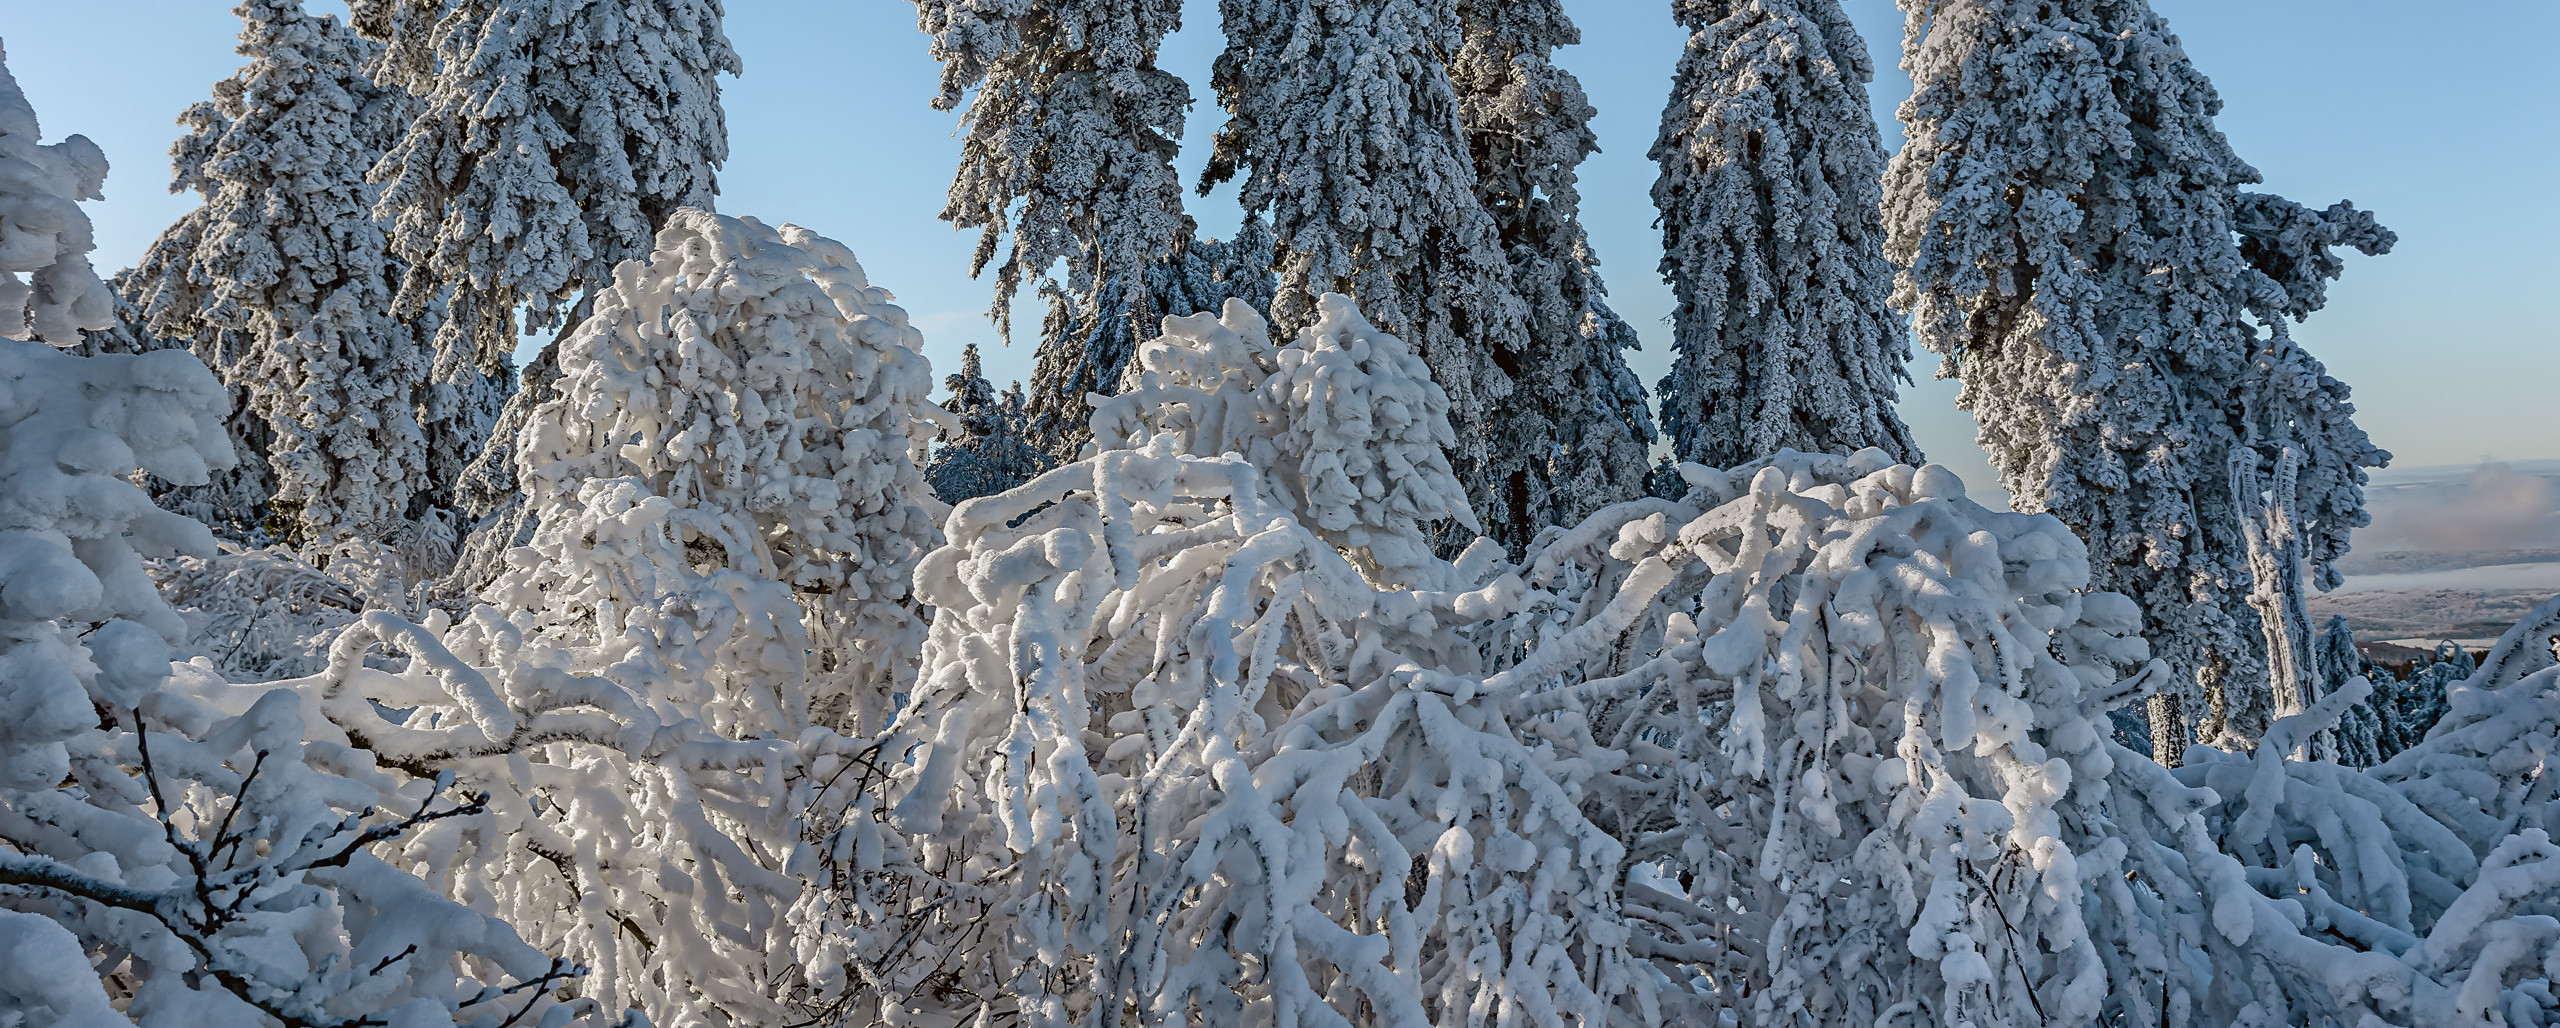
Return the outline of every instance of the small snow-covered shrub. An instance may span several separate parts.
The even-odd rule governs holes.
[[[849,927],[836,957],[876,1018],[1006,1011],[1043,1025],[1102,1017],[1243,1022],[1463,1023],[1478,1015],[1538,1024],[1656,1024],[1734,1011],[1748,1021],[1982,1015],[2068,983],[2065,1011],[2095,1016],[2109,981],[2080,898],[2079,852],[2112,858],[2095,828],[2111,759],[2096,721],[2144,652],[2122,598],[2085,595],[2086,551],[2052,518],[1985,511],[1942,469],[1799,455],[1729,474],[1691,466],[1688,497],[1620,504],[1542,542],[1516,570],[1485,544],[1452,565],[1409,543],[1459,495],[1437,452],[1435,388],[1341,298],[1326,297],[1318,325],[1274,349],[1249,311],[1167,321],[1167,335],[1140,350],[1147,380],[1096,410],[1097,453],[1009,492],[961,504],[919,572],[919,592],[938,608],[922,683],[895,725],[916,759],[885,773],[891,798],[854,828]]]
[[[923,483],[915,460],[936,416],[919,335],[843,246],[807,231],[686,209],[671,216],[649,261],[624,261],[588,319],[560,345],[557,393],[538,406],[517,439],[518,474],[538,526],[525,563],[499,577],[484,594],[503,608],[529,612],[565,644],[600,645],[662,617],[702,619],[733,602],[740,617],[766,622],[747,649],[699,669],[702,675],[779,676],[789,696],[772,726],[807,717],[811,699],[826,719],[873,731],[885,720],[889,698],[910,680],[923,625],[907,595],[914,562],[933,541],[939,506]],[[725,598],[674,601],[694,577]],[[685,631],[709,636],[727,630],[700,623]]]
[[[438,608],[417,621],[372,609],[334,639],[325,670],[290,684],[325,716],[327,738],[366,751],[396,781],[452,780],[485,798],[481,809],[423,828],[384,859],[594,972],[563,990],[664,1025],[792,1023],[811,991],[794,942],[826,924],[824,911],[803,902],[810,825],[854,805],[824,775],[873,750],[825,726],[879,720],[921,640],[905,579],[935,526],[913,459],[927,370],[904,318],[839,245],[805,232],[687,209],[671,219],[651,260],[624,262],[586,320],[560,346],[556,391],[529,416],[512,452],[537,529],[461,618]]]

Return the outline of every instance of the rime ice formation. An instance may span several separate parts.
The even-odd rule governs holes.
[[[2180,684],[2155,696],[2150,717],[2156,757],[2174,763],[2190,738],[2245,751],[2255,746],[2277,710],[2247,597],[2253,588],[2234,461],[2268,482],[2289,444],[2307,469],[2277,503],[2300,517],[2317,582],[2361,515],[2361,467],[2384,460],[2349,420],[2344,390],[2286,338],[2281,321],[2318,306],[2318,282],[2336,272],[2330,245],[2388,246],[2345,210],[2333,232],[2270,231],[2279,206],[2240,199],[2239,186],[2259,180],[2213,125],[2220,98],[2144,0],[2077,0],[2056,4],[1977,0],[1940,4],[1909,0],[1903,65],[1917,85],[1901,109],[1907,140],[1884,178],[1888,257],[1902,266],[1895,302],[1915,312],[1919,339],[1944,360],[2006,486],[2022,505],[2054,513],[2093,542],[2093,582],[2135,598],[2156,651],[2180,672]]]
[[[1874,72],[1863,41],[1836,0],[1690,0],[1674,7],[1691,32],[1651,156],[1663,168],[1653,191],[1666,246],[1661,270],[1676,296],[1674,367],[1660,385],[1665,429],[1682,458],[1721,467],[1779,451],[1850,452],[1873,445],[1906,462],[1918,460],[1918,450],[1893,407],[1908,351],[1904,320],[1889,309],[1893,270],[1885,260],[1878,202],[1884,155],[1865,89]]]
[[[1552,51],[1581,39],[1558,0],[1459,0],[1460,46],[1447,62],[1460,120],[1473,159],[1476,196],[1493,219],[1515,291],[1525,306],[1525,350],[1515,362],[1515,392],[1495,420],[1494,500],[1485,512],[1500,522],[1520,521],[1528,536],[1548,525],[1571,525],[1601,506],[1639,496],[1654,427],[1642,383],[1625,364],[1624,351],[1638,348],[1635,331],[1608,307],[1594,253],[1579,218],[1578,165],[1599,147],[1587,123],[1596,115],[1575,76],[1552,63]]]
[[[413,110],[404,94],[374,86],[362,69],[381,51],[332,19],[306,16],[297,0],[254,0],[238,8],[245,24],[238,50],[250,61],[180,119],[189,129],[173,148],[176,188],[196,190],[205,202],[161,234],[129,280],[144,332],[183,345],[215,369],[234,395],[233,445],[263,473],[221,512],[226,521],[251,521],[296,545],[325,544],[426,512],[412,501],[431,498],[430,449],[474,449],[479,441],[468,422],[431,443],[432,323],[403,323],[391,314],[400,271],[371,215],[374,191],[364,177]]]
[[[719,0],[654,0],[609,4],[570,0],[355,0],[354,27],[388,46],[371,70],[377,79],[413,93],[421,108],[372,174],[383,187],[377,208],[394,222],[391,247],[411,267],[397,309],[406,318],[425,310],[443,289],[451,291],[442,351],[470,354],[485,370],[500,370],[515,348],[518,307],[528,330],[575,321],[574,299],[605,286],[616,262],[648,253],[654,232],[679,207],[708,207],[728,148],[715,75],[742,69],[721,28]]]
[[[52,144],[43,144],[37,120],[17,84],[0,63],[0,338],[43,341],[64,347],[79,343],[83,329],[104,329],[111,323],[113,300],[86,257],[94,245],[90,224],[76,203],[99,198],[108,166],[102,151],[84,136],[74,135]]]

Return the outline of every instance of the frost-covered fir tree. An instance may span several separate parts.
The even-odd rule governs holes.
[[[2152,699],[2154,754],[2171,763],[2192,739],[2251,748],[2276,712],[2246,602],[2250,579],[2231,464],[2237,447],[2251,467],[2268,468],[2285,441],[2252,429],[2253,410],[2290,425],[2321,421],[2294,440],[2306,468],[2300,494],[2281,498],[2314,537],[2304,551],[2323,563],[2358,519],[2354,464],[2380,458],[2344,418],[2343,389],[2320,388],[2281,403],[2250,398],[2306,381],[2302,360],[2263,350],[2249,317],[2290,305],[2281,284],[2241,256],[2238,186],[2259,180],[2212,125],[2221,102],[2160,19],[2140,0],[2077,0],[2056,4],[1984,0],[1908,4],[1904,64],[1917,86],[1901,110],[1907,141],[1884,180],[1889,257],[1903,266],[1895,302],[1916,312],[1919,337],[1963,383],[1958,401],[1975,415],[1981,442],[2020,504],[2055,513],[2094,542],[2093,581],[2134,596],[2146,616],[2145,634],[2183,679]]]
[[[1135,369],[1135,356],[1143,336],[1160,330],[1160,323],[1139,324],[1139,319],[1147,310],[1164,317],[1219,311],[1227,298],[1242,299],[1257,311],[1269,310],[1275,283],[1269,267],[1274,244],[1267,223],[1249,214],[1233,240],[1192,239],[1144,268],[1145,294],[1141,302],[1097,309],[1052,282],[1042,288],[1048,305],[1027,402],[1029,438],[1054,461],[1078,460],[1089,438],[1090,395],[1116,396]]]
[[[1461,45],[1447,63],[1474,166],[1476,195],[1495,221],[1517,293],[1526,305],[1526,351],[1513,366],[1515,391],[1502,416],[1506,433],[1524,441],[1528,470],[1511,485],[1533,525],[1570,525],[1602,506],[1641,495],[1653,424],[1641,383],[1625,364],[1624,351],[1639,348],[1635,332],[1608,307],[1590,243],[1578,219],[1577,167],[1599,147],[1587,124],[1595,114],[1575,76],[1551,62],[1553,50],[1580,41],[1559,0],[1460,0]]]
[[[971,273],[981,273],[1009,236],[1011,244],[997,268],[992,316],[1001,335],[1010,335],[1012,298],[1064,261],[1066,282],[1053,284],[1084,323],[1120,316],[1146,326],[1160,313],[1187,314],[1196,310],[1160,311],[1140,284],[1150,265],[1178,251],[1195,230],[1182,211],[1180,177],[1172,165],[1192,99],[1187,83],[1155,65],[1157,51],[1182,18],[1180,0],[916,0],[920,28],[932,38],[931,54],[943,65],[936,109],[953,110],[968,95],[960,162],[942,217],[956,226],[981,231]],[[1057,359],[1049,349],[1074,342],[1050,336],[1042,344],[1043,363]],[[1082,391],[1063,397],[1081,421]],[[1051,388],[1051,378],[1034,376],[1034,392]]]
[[[528,331],[573,321],[575,299],[606,284],[615,262],[648,254],[655,231],[681,206],[709,207],[728,148],[715,75],[742,68],[722,31],[719,0],[645,0],[605,4],[578,0],[355,0],[355,28],[387,43],[374,77],[418,96],[421,107],[372,174],[383,187],[378,209],[394,221],[392,248],[411,265],[396,309],[414,318],[441,295],[449,301],[442,350],[469,353],[486,371],[500,370],[517,345],[517,308]]]
[[[983,374],[976,345],[964,346],[960,370],[944,379],[951,396],[941,404],[958,422],[957,435],[940,442],[923,473],[940,500],[949,504],[1010,489],[1047,470],[1051,462],[1026,439],[1027,418],[1024,397],[1018,382],[1000,395]]]
[[[1885,156],[1864,88],[1874,74],[1865,45],[1837,0],[1677,0],[1673,14],[1691,32],[1651,156],[1662,168],[1653,192],[1664,236],[1663,274],[1675,293],[1675,361],[1660,390],[1665,428],[1681,458],[1723,468],[1785,449],[1845,453],[1872,446],[1911,462],[1919,453],[1893,407],[1908,351],[1904,320],[1891,311],[1892,268],[1884,259],[1878,189]]]
[[[374,192],[365,175],[411,111],[406,95],[374,86],[363,69],[381,50],[330,17],[310,17],[297,0],[251,0],[237,8],[245,26],[237,49],[250,63],[214,86],[214,97],[181,117],[189,130],[173,147],[174,191],[193,189],[205,202],[160,235],[127,282],[147,332],[185,345],[222,376],[234,397],[233,446],[267,475],[243,475],[239,500],[255,504],[260,524],[286,543],[323,544],[416,514],[430,488],[430,440],[420,417],[431,401],[432,324],[400,322],[391,313],[400,272],[371,213]],[[253,511],[223,510],[233,520]]]
[[[1204,174],[1204,186],[1247,173],[1239,198],[1248,211],[1269,213],[1279,248],[1279,286],[1269,316],[1283,333],[1313,323],[1316,296],[1333,291],[1352,296],[1369,319],[1415,348],[1449,398],[1453,465],[1492,534],[1510,547],[1523,546],[1542,523],[1528,505],[1528,479],[1558,441],[1541,419],[1514,408],[1514,379],[1504,366],[1529,354],[1528,311],[1515,289],[1499,226],[1476,195],[1475,164],[1443,57],[1463,43],[1456,0],[1231,0],[1221,5],[1228,46],[1215,63],[1214,85],[1229,115]]]

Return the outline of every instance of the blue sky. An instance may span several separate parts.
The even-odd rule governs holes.
[[[2559,276],[2560,180],[2560,73],[2546,47],[2560,32],[2560,5],[2544,0],[2461,0],[2419,5],[2361,0],[2154,0],[2227,102],[2219,124],[2274,191],[2316,206],[2349,197],[2400,233],[2398,250],[2383,258],[2353,257],[2327,308],[2296,335],[2354,389],[2361,423],[2404,466],[2560,457],[2560,436],[2546,420],[2560,375],[2560,330],[2547,312]],[[728,30],[747,74],[724,82],[733,156],[721,175],[723,212],[800,223],[846,242],[915,316],[937,368],[954,368],[961,344],[980,343],[994,379],[1028,377],[1030,336],[1002,348],[982,315],[990,286],[965,276],[973,238],[936,220],[957,150],[956,115],[929,109],[938,73],[902,0],[729,0]],[[230,49],[237,22],[216,0],[0,0],[9,62],[51,138],[77,132],[97,140],[113,162],[105,201],[91,204],[102,271],[124,266],[194,199],[164,193],[174,116],[240,62]],[[1659,0],[1567,0],[1586,40],[1559,55],[1592,95],[1603,152],[1583,166],[1584,214],[1617,309],[1638,327],[1647,349],[1632,359],[1648,384],[1668,366],[1670,296],[1653,269],[1660,252],[1648,193],[1655,171],[1646,157],[1683,37]],[[1928,380],[1935,359],[1921,354],[1902,406],[1927,451],[1979,488],[1993,484],[1950,383]],[[1182,167],[1193,178],[1221,119],[1206,82],[1219,41],[1215,3],[1193,0],[1162,62],[1191,83],[1196,98]],[[1901,18],[1887,0],[1848,0],[1880,68],[1873,94],[1889,147],[1900,142],[1891,111],[1909,87],[1895,69]],[[1206,234],[1227,235],[1238,219],[1231,188],[1190,205]],[[1022,331],[1036,328],[1039,307],[1026,296]]]

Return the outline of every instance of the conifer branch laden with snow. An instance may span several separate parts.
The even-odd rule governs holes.
[[[1548,525],[1571,525],[1602,506],[1639,496],[1654,425],[1642,383],[1626,365],[1624,352],[1639,348],[1635,331],[1608,306],[1593,250],[1579,218],[1578,165],[1600,148],[1588,122],[1596,115],[1575,75],[1551,62],[1553,50],[1579,42],[1580,35],[1557,0],[1460,0],[1461,43],[1447,64],[1473,163],[1477,198],[1494,220],[1515,290],[1526,308],[1526,351],[1516,359],[1515,393],[1494,421],[1496,469],[1488,476],[1504,495],[1487,513],[1522,510],[1530,535]]]
[[[981,230],[970,273],[981,274],[1008,235],[1011,244],[997,270],[991,315],[1001,336],[1010,334],[1012,298],[1026,284],[1049,277],[1052,265],[1064,260],[1068,277],[1060,289],[1083,320],[1125,315],[1145,328],[1145,279],[1150,266],[1181,251],[1194,229],[1182,209],[1180,180],[1172,165],[1192,99],[1187,83],[1154,65],[1158,49],[1182,19],[1179,0],[1046,0],[1021,4],[986,0],[917,0],[918,23],[943,69],[936,109],[951,110],[969,94],[960,162],[942,217],[957,227]]]
[[[516,347],[519,306],[528,331],[582,318],[573,301],[606,285],[616,262],[645,255],[658,228],[680,207],[709,207],[728,148],[716,77],[743,67],[721,29],[719,0],[653,0],[608,4],[561,0],[358,0],[352,6],[355,28],[387,45],[371,69],[376,79],[417,96],[420,109],[371,175],[383,187],[377,209],[394,223],[391,247],[410,267],[395,310],[414,319],[442,294],[449,304],[439,349],[468,355],[485,370],[502,370]]]

